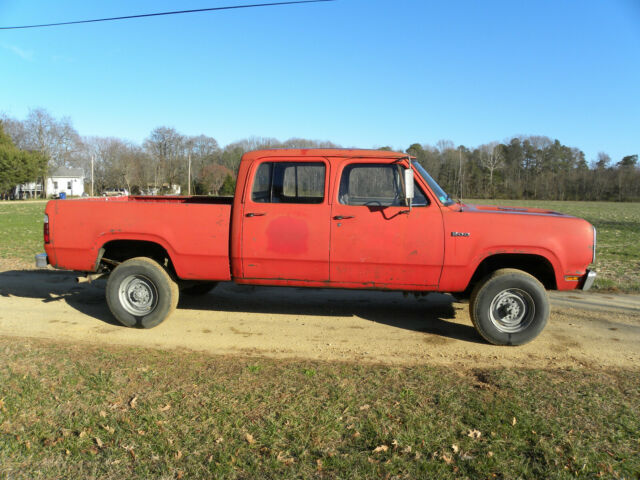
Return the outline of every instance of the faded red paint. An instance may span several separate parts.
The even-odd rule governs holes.
[[[344,205],[338,201],[338,187],[343,168],[349,163],[406,163],[406,154],[382,151],[326,149],[252,151],[243,157],[239,170],[235,197],[232,205],[214,199],[205,201],[184,197],[126,197],[99,199],[50,201],[45,210],[49,216],[51,243],[44,246],[54,267],[93,272],[100,249],[113,240],[142,240],[158,244],[167,251],[178,276],[185,279],[227,280],[264,285],[285,285],[459,292],[465,290],[478,265],[486,258],[498,254],[534,254],[553,267],[558,289],[564,290],[578,288],[579,282],[565,280],[565,275],[584,275],[592,256],[593,229],[586,221],[547,210],[465,205],[444,206],[435,196],[423,179],[416,175],[416,181],[429,201],[429,206],[415,208],[407,215],[405,207],[371,207]],[[322,162],[326,165],[325,196],[321,204],[254,203],[250,191],[259,162],[293,161]],[[453,231],[467,236],[452,236]]]
[[[293,217],[280,217],[269,223],[266,230],[267,246],[267,251],[278,254],[293,255],[303,254],[308,251],[309,233],[309,229],[307,223],[300,219]]]

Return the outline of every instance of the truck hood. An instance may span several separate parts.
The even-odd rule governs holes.
[[[498,213],[524,215],[539,215],[559,217],[569,217],[571,216],[551,210],[538,208],[518,207],[505,206],[487,205],[465,204],[457,204],[450,207],[458,211],[473,213]]]

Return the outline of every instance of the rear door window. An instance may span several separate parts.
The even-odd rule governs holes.
[[[326,167],[324,163],[318,162],[265,162],[259,166],[255,176],[252,191],[252,201],[259,203],[283,203],[306,204],[316,204],[323,203],[325,194],[325,187]]]

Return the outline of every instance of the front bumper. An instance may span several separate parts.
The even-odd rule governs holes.
[[[36,255],[35,256],[35,260],[36,268],[46,268],[49,263],[47,254],[45,253],[40,253]]]
[[[592,286],[595,280],[596,276],[596,272],[592,270],[587,270],[586,276],[585,277],[584,282],[581,288],[584,292],[585,291],[589,290]]]

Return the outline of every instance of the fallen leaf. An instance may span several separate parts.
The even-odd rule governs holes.
[[[512,422],[512,426],[515,426],[517,422],[516,417],[513,417]]]
[[[224,441],[223,437],[218,437],[215,442],[217,444],[223,443]]]
[[[207,459],[207,463],[211,463],[213,460],[213,455],[210,455]]]
[[[323,469],[323,463],[321,459],[317,459],[316,462],[317,467],[317,471],[322,471]]]
[[[249,444],[253,444],[255,443],[255,439],[254,438],[250,433],[246,433],[245,435],[245,439]]]
[[[373,453],[385,452],[388,451],[389,447],[386,445],[381,445],[377,447],[373,450]]]
[[[470,429],[467,435],[469,437],[476,439],[480,438],[482,434],[481,433],[480,431],[476,429],[472,429],[471,431]]]
[[[441,457],[447,464],[452,464],[453,462],[453,458],[449,456],[448,455],[443,453]]]
[[[473,459],[473,456],[467,453],[462,453],[460,457],[463,460],[469,460]]]
[[[159,410],[162,412],[163,412],[167,411],[171,409],[171,405],[169,404],[165,405],[165,406],[160,408]]]
[[[492,457],[494,455],[492,451],[489,451],[487,454],[488,457]]]
[[[367,404],[363,405],[359,408],[360,411],[367,410],[371,407]]]
[[[2,398],[0,398],[0,410],[5,411],[4,397]]]
[[[177,480],[181,480],[183,478],[184,472],[182,471],[178,471],[176,476]]]
[[[396,449],[399,447],[399,442],[395,438],[392,442],[392,446],[393,446],[395,450]]]
[[[146,435],[146,432],[143,430],[139,430],[137,431],[138,435],[142,436]]]
[[[356,432],[352,434],[352,438],[357,438],[361,436],[361,435],[357,430]]]
[[[105,418],[107,415],[106,411],[102,410],[99,413],[100,417]]]
[[[407,454],[412,452],[412,447],[409,445],[407,446],[403,449],[403,453],[407,453]]]
[[[116,431],[115,430],[114,428],[107,425],[102,425],[102,428],[108,432],[108,433],[112,434]]]
[[[80,431],[82,432],[79,432],[78,436],[79,438],[83,438],[87,435],[85,431]]]
[[[139,396],[135,395],[130,399],[129,404],[130,408],[135,409],[137,403],[138,397]]]
[[[451,447],[453,451],[453,452],[457,454],[459,451],[459,446],[455,444],[454,443]]]
[[[368,462],[371,463],[375,464],[379,463],[379,460],[374,459],[370,457],[368,457]]]
[[[103,448],[103,443],[99,437],[95,437],[94,439],[97,446],[101,449]]]
[[[181,459],[183,454],[182,453],[180,450],[175,454],[176,461],[177,460]]]
[[[25,443],[25,447],[29,450],[31,449],[31,443],[28,439]]]
[[[94,447],[92,447],[88,450],[92,455],[96,455],[98,454],[98,450]]]
[[[66,449],[65,448],[65,453],[67,456],[71,454],[70,450]]]
[[[420,459],[422,455],[418,452],[416,452],[415,455],[415,460],[419,460]]]
[[[295,459],[291,457],[287,457],[282,453],[284,452],[279,452],[277,456],[277,460],[287,465],[293,464],[295,461]]]
[[[58,437],[58,438],[51,440],[53,439],[45,439],[43,443],[45,447],[54,446],[62,441],[63,439],[62,437]]]
[[[123,446],[123,447],[131,456],[134,461],[136,460],[136,455],[132,446]]]

